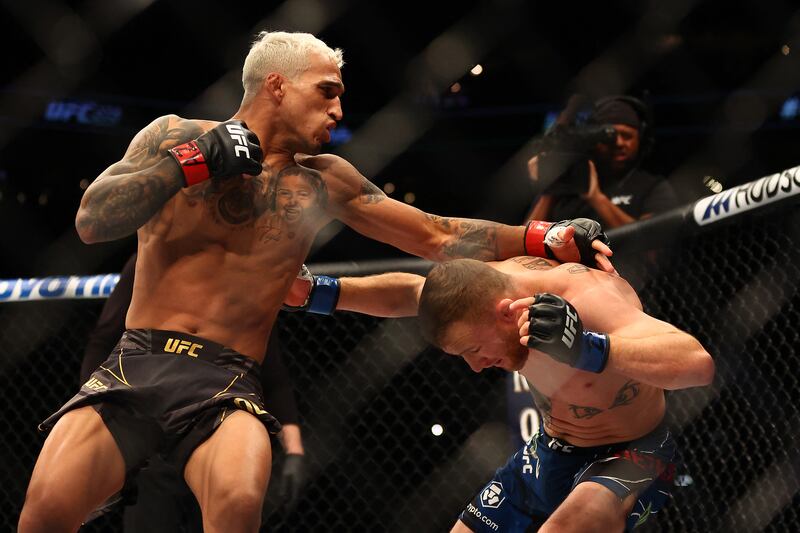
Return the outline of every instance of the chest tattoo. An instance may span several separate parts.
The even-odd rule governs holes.
[[[577,419],[588,419],[593,417],[604,411],[601,409],[589,406],[580,406],[569,404],[569,408],[573,415]]]
[[[190,205],[203,204],[215,222],[230,229],[240,229],[255,228],[259,242],[279,241],[283,238],[291,239],[312,220],[319,218],[327,205],[328,193],[326,185],[318,171],[295,165],[286,167],[277,172],[265,165],[265,171],[259,176],[248,178],[232,178],[228,180],[210,180],[201,186],[194,187],[185,192]]]
[[[639,394],[639,387],[640,383],[629,379],[617,393],[613,402],[609,409],[630,404]]]

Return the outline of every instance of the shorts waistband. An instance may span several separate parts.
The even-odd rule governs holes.
[[[223,345],[198,336],[176,331],[149,329],[128,329],[123,333],[120,343],[123,348],[126,343],[131,343],[139,348],[155,354],[164,353],[193,357],[219,365],[235,363],[249,370],[259,370],[259,365],[257,361]]]
[[[622,442],[589,447],[585,447],[574,445],[563,439],[549,435],[545,430],[543,424],[540,428],[540,437],[545,445],[550,449],[562,454],[579,455],[591,455],[599,453],[607,453],[618,448],[624,448],[629,442]]]
[[[590,447],[583,447],[571,444],[565,440],[549,435],[545,430],[543,424],[540,425],[539,434],[542,443],[550,449],[563,454],[586,455],[609,453],[617,451],[626,448],[633,443],[637,443],[642,440],[660,433],[664,433],[666,438],[669,433],[665,421],[663,421],[653,430],[649,433],[641,437],[632,440]]]

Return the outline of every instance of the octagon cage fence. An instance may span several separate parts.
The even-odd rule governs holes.
[[[646,311],[695,335],[714,356],[717,372],[713,386],[668,392],[668,416],[676,431],[682,456],[671,504],[640,528],[647,531],[796,531],[800,520],[800,439],[798,325],[800,321],[800,210],[793,194],[800,188],[800,172],[795,168],[729,190],[652,219],[611,232],[617,268],[638,290]],[[459,512],[513,451],[513,440],[505,411],[507,375],[498,369],[475,374],[458,358],[446,356],[420,339],[414,319],[380,319],[342,311],[331,316],[281,313],[278,325],[297,399],[310,473],[298,505],[287,510],[274,490],[282,456],[277,444],[272,483],[264,509],[265,531],[364,531],[419,532],[449,531]],[[0,446],[0,530],[14,531],[32,469],[44,438],[36,426],[79,389],[78,372],[86,338],[116,277],[100,276],[91,291],[86,283],[82,298],[58,298],[59,280],[0,280],[0,339],[4,354],[0,367],[0,387],[4,400]],[[312,272],[336,275],[361,275],[390,270],[425,271],[426,262],[406,261],[311,266]],[[84,526],[83,531],[121,531],[121,514],[118,510]],[[778,188],[792,193],[771,195]],[[430,429],[440,424],[440,436]]]

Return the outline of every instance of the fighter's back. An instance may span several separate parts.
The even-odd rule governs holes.
[[[559,362],[543,352],[531,350],[527,361],[520,372],[530,383],[532,392],[543,418],[549,435],[566,438],[575,445],[592,446],[634,439],[651,431],[662,420],[665,407],[663,390],[608,370],[598,374],[577,370]],[[515,273],[526,279],[531,294],[546,292],[559,295],[574,305],[580,316],[585,329],[607,332],[626,326],[641,314],[641,304],[635,292],[623,278],[574,263],[559,264],[542,259],[520,257],[497,264],[499,269],[510,274]]]

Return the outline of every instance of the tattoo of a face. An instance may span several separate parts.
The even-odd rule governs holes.
[[[362,181],[360,191],[360,201],[364,204],[376,204],[386,199],[386,194],[377,186],[365,178]]]
[[[511,260],[517,263],[527,269],[532,270],[548,270],[554,267],[546,260],[542,258],[536,257],[516,257]]]
[[[629,379],[620,389],[617,393],[613,402],[609,409],[630,404],[638,396],[640,391],[639,388],[640,383]]]
[[[571,274],[582,274],[588,272],[589,272],[589,268],[583,265],[575,264],[577,265],[573,265],[568,268],[568,272]]]
[[[589,419],[593,417],[602,412],[604,410],[589,406],[579,406],[571,404],[570,403],[569,408],[572,412],[573,416],[577,419]]]

